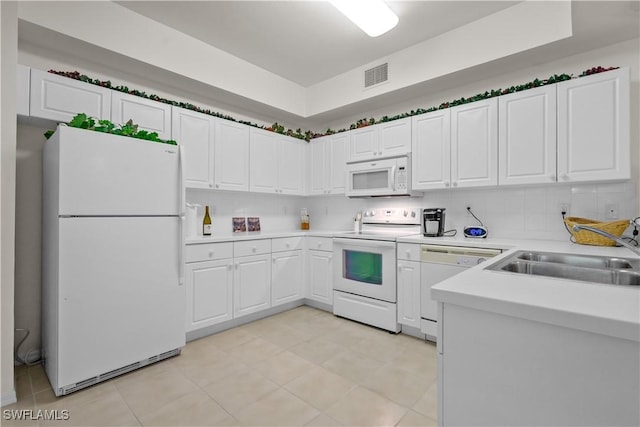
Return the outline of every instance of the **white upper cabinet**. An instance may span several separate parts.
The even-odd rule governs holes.
[[[557,84],[558,120],[558,182],[615,180],[630,179],[630,119],[629,72],[628,67],[563,82]]]
[[[384,157],[399,155],[403,155],[411,152],[411,119],[409,116],[408,118],[400,119],[376,125],[379,129],[379,156]]]
[[[283,194],[298,195],[303,195],[305,187],[304,172],[306,142],[302,140],[292,137],[283,135],[277,135],[277,143],[278,153],[276,166],[278,182],[278,192]],[[274,168],[272,163],[271,168]]]
[[[554,84],[498,97],[499,99],[499,132],[498,136],[499,146],[499,185],[548,183],[556,181],[556,88]]]
[[[250,128],[250,149],[249,153],[250,171],[250,175],[249,179],[250,185],[250,191],[257,192],[268,192],[273,193],[278,192],[277,180],[278,176],[278,171],[275,166],[278,160],[278,147],[277,134],[269,131],[257,128]]]
[[[350,131],[349,156],[348,161],[352,162],[357,161],[362,161],[372,159],[378,157],[378,134],[379,136],[378,129],[375,125],[371,126],[368,126],[356,129]]]
[[[159,138],[164,139],[171,139],[172,134],[171,129],[171,122],[172,106],[130,94],[114,91],[111,100],[111,121],[119,126],[131,120],[138,125],[138,129],[158,133]]]
[[[186,109],[173,106],[172,111],[172,139],[176,140],[178,144],[184,147],[185,167],[185,185],[190,188],[202,188],[206,189],[213,188],[214,181],[213,176],[213,159],[215,124],[214,117]]]
[[[412,117],[412,188],[418,190],[442,189],[450,187],[451,173],[451,150],[450,109],[444,109]]]
[[[327,151],[326,147],[328,143],[330,136],[325,136],[323,137],[315,138],[310,141],[309,145],[308,168],[308,194],[313,195],[326,194],[327,188],[325,177],[328,162],[327,155]]]
[[[217,118],[215,128],[214,159],[214,188],[228,190],[245,191],[249,191],[249,143],[250,137],[249,126],[231,121]]]
[[[249,156],[250,164],[250,191],[302,195],[304,190],[303,168],[305,156],[305,146],[306,142],[295,138],[256,128],[251,128],[250,133],[250,152]]]
[[[349,144],[350,136],[348,132],[340,132],[342,133],[332,135],[329,137],[328,146],[328,158],[329,162],[325,166],[325,170],[328,176],[328,181],[327,190],[328,194],[345,194],[346,159],[348,144]]]
[[[348,162],[361,161],[407,154],[411,152],[411,118],[405,118],[361,128],[350,131],[349,155]]]
[[[84,113],[94,118],[111,120],[111,110],[110,112],[112,90],[91,84],[39,70],[31,69],[30,98],[30,116],[62,122],[68,122],[79,113]]]
[[[309,195],[332,194],[344,194],[345,190],[345,168],[347,152],[350,136],[349,132],[343,132],[335,134],[312,139],[309,145],[310,154],[308,162],[309,180]]]
[[[474,102],[451,108],[451,174],[453,187],[469,187],[497,185],[497,151],[498,147],[497,134],[498,127],[497,118],[497,108],[498,102],[496,98]]]
[[[29,105],[30,101],[29,97],[30,89],[30,67],[19,64],[18,63],[16,73],[16,114],[22,116],[29,116]]]

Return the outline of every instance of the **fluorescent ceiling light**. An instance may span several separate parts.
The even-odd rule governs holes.
[[[398,22],[398,18],[392,10],[381,0],[330,0],[330,3],[371,37],[376,37],[385,33],[396,26]]]

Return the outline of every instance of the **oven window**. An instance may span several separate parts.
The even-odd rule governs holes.
[[[383,171],[365,172],[353,173],[352,182],[353,190],[381,189],[388,188],[389,177],[389,170],[381,170]]]
[[[343,250],[343,276],[344,278],[374,285],[382,285],[382,254],[350,250]]]

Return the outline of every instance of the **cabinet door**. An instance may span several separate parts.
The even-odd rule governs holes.
[[[380,156],[378,141],[378,126],[373,125],[350,131],[349,154],[349,162],[374,159]]]
[[[421,321],[420,303],[421,299],[421,288],[420,277],[421,263],[415,261],[397,260],[398,272],[397,280],[398,294],[398,302],[397,306],[398,312],[398,322],[404,325],[411,326],[419,329]]]
[[[450,123],[450,110],[447,109],[412,117],[412,188],[419,190],[439,189],[450,187],[451,167],[451,149],[450,138],[451,134]]]
[[[561,182],[617,180],[630,178],[630,147],[629,134],[630,130],[629,111],[630,107],[629,84],[629,70],[626,68],[575,79],[557,84],[558,96],[558,179]]]
[[[186,264],[186,311],[187,315],[186,324],[186,330],[190,331],[209,326],[232,319],[233,315],[232,297],[233,287],[233,266],[232,259],[220,260]]]
[[[308,250],[307,272],[307,298],[330,305],[334,304],[333,303],[332,268],[332,252],[313,250]]]
[[[112,95],[111,112],[111,121],[117,124],[124,124],[129,120],[138,125],[139,129],[158,133],[159,138],[164,139],[171,139],[171,115],[172,105],[161,103],[137,96],[114,91]]]
[[[406,154],[411,152],[411,137],[412,133],[411,124],[411,117],[408,118],[400,119],[389,122],[378,124],[379,130],[379,151],[381,156],[386,157]]]
[[[471,187],[497,185],[497,98],[475,102],[451,108],[451,126],[452,130],[451,139],[451,170],[453,187]]]
[[[345,194],[345,188],[346,162],[347,150],[350,136],[348,132],[343,132],[331,136],[328,142],[328,161],[325,166],[325,172],[328,178],[327,191],[330,194]]]
[[[523,184],[547,183],[556,181],[556,88],[553,84],[499,97],[499,132],[498,136],[499,146],[499,185]]]
[[[329,142],[329,136],[324,136],[326,137],[315,138],[310,141],[309,146],[310,153],[308,158],[309,190],[309,194],[312,195],[326,194],[326,184],[325,180],[327,165],[329,162],[326,155],[326,147]]]
[[[217,119],[216,124],[214,151],[214,188],[220,189],[244,191],[248,191],[249,187],[249,126],[222,119]]]
[[[249,154],[250,172],[249,177],[250,191],[257,192],[275,193],[278,189],[277,184],[278,166],[278,146],[279,142],[276,133],[260,129],[250,129],[250,149]]]
[[[294,251],[289,251],[273,253],[272,256],[271,297],[271,305],[274,306],[301,299],[304,297],[303,290],[303,261],[301,249]]]
[[[67,122],[80,112],[97,119],[106,119],[111,120],[111,102],[112,90],[91,84],[39,70],[31,69],[30,96],[30,116],[61,122]]]
[[[278,180],[278,187],[279,193],[294,195],[302,195],[304,188],[304,178],[303,171],[305,142],[295,138],[287,136],[278,136],[277,142],[278,154],[277,170]],[[272,170],[274,165],[271,165]]]
[[[16,74],[16,115],[29,116],[29,110],[30,76],[30,67],[18,64]]]
[[[271,306],[271,254],[264,254],[235,258],[234,261],[235,265],[234,272],[233,312],[235,317],[241,316],[267,309]]]
[[[213,188],[213,160],[215,121],[214,117],[182,108],[172,107],[172,139],[176,140],[178,144],[184,147],[185,165],[185,183],[188,188]]]

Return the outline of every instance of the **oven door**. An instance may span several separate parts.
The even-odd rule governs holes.
[[[395,267],[396,255],[396,242],[341,238],[333,238],[334,261],[333,285],[336,290],[394,303],[396,302],[396,271]]]

